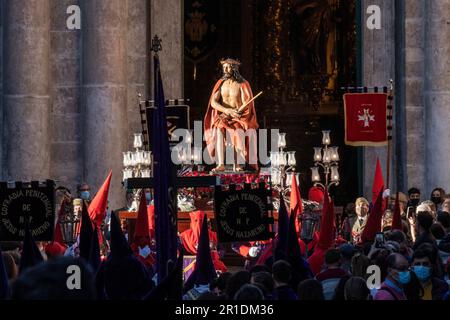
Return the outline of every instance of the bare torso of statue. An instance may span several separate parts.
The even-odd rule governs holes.
[[[240,85],[240,84],[235,81],[231,80],[225,80],[221,87],[220,93],[222,100],[222,104],[224,108],[228,108],[237,110],[242,104]]]

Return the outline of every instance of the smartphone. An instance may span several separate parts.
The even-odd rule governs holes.
[[[377,233],[375,236],[375,247],[378,248],[384,248],[385,244],[385,238],[384,233]]]
[[[411,206],[407,208],[407,217],[408,219],[413,217],[415,210],[415,208]]]

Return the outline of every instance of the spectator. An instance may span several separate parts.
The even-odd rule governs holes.
[[[404,291],[407,298],[407,300],[415,301],[420,300],[422,300],[423,294],[424,296],[424,291],[420,282],[417,276],[414,272],[410,272],[410,274],[411,278],[409,283],[404,286]]]
[[[368,288],[366,282],[363,278],[353,276],[348,279],[345,283],[344,290],[344,299],[352,301],[353,300],[371,300],[370,290]]]
[[[94,280],[92,270],[81,259],[77,259],[66,257],[61,257],[50,260],[46,263],[42,263],[32,268],[28,269],[13,283],[12,292],[12,300],[81,300],[96,299]],[[80,271],[80,289],[74,290],[68,287],[69,277],[67,271],[70,266],[77,266]]]
[[[224,272],[226,273],[221,273],[217,278],[212,281],[209,287],[210,291],[216,295],[219,296],[225,295],[225,290],[230,279],[232,275],[230,272]]]
[[[266,272],[270,274],[271,271],[269,267],[265,265],[258,264],[253,266],[250,269],[250,273],[253,274],[259,272]]]
[[[450,233],[450,213],[446,211],[439,211],[437,215],[437,222],[438,222],[444,227],[446,235]],[[450,207],[450,199],[447,199],[445,203],[444,204],[448,203]]]
[[[335,289],[333,300],[338,301],[343,301],[345,300],[344,291],[345,285],[347,281],[347,280],[351,278],[351,274],[349,272],[348,274],[340,279]]]
[[[450,234],[448,234],[439,242],[438,247],[438,252],[441,259],[443,265],[444,264],[445,265],[450,257]]]
[[[348,276],[348,272],[347,272],[341,268],[341,258],[340,253],[338,249],[330,249],[325,253],[325,258],[326,270],[323,271],[316,276],[316,279],[321,282],[323,287],[325,300],[332,300],[335,294],[336,288],[339,282],[343,277]]]
[[[369,209],[369,203],[365,198],[361,197],[356,199],[355,204],[355,211],[357,215],[357,218],[352,227],[352,242],[355,243],[359,243],[361,240],[361,235],[366,225]]]
[[[305,301],[321,301],[325,300],[323,293],[323,288],[321,282],[315,279],[308,279],[299,283],[297,293],[298,291],[298,300]]]
[[[413,187],[408,190],[408,202],[407,206],[417,207],[420,201],[420,196],[421,194],[419,189],[417,188]]]
[[[383,282],[388,274],[388,270],[387,259],[392,252],[389,250],[385,248],[378,249],[373,246],[372,250],[371,251],[368,256],[371,262],[371,264],[373,264],[379,267],[381,272],[381,278]]]
[[[260,289],[262,289],[265,299],[266,300],[273,300],[274,281],[270,273],[262,271],[261,272],[257,272],[252,274],[251,279],[251,284],[257,285]]]
[[[225,296],[223,295],[217,295],[210,291],[205,291],[198,296],[197,300],[202,300],[206,301],[211,300],[209,301],[220,300],[225,300]]]
[[[430,229],[430,231],[433,236],[436,240],[436,243],[439,244],[442,239],[446,236],[446,233],[444,227],[438,222],[434,223],[433,223]]]
[[[354,276],[361,277],[365,279],[367,278],[367,269],[370,264],[370,262],[369,258],[365,255],[361,253],[358,253],[353,256],[351,264],[352,264],[351,271],[351,272]]]
[[[414,253],[413,257],[412,266],[412,270],[416,275],[422,286],[424,291],[423,300],[441,300],[448,290],[448,286],[446,282],[440,279],[435,276],[435,267],[433,267],[433,261],[435,261],[431,250],[427,250],[427,246],[420,246]]]
[[[450,213],[450,195],[446,195],[444,198],[444,202],[443,202],[441,211],[445,212]]]
[[[410,282],[410,277],[409,266],[408,262],[405,257],[397,253],[393,253],[387,257],[387,268],[388,274],[385,280],[381,285],[380,289],[375,294],[374,300],[406,300],[406,296],[403,287]]]
[[[405,256],[408,260],[409,262],[412,257],[413,253],[413,251],[408,244],[408,241],[406,236],[404,232],[400,230],[393,230],[387,234],[386,235],[386,239],[390,241],[394,241],[399,244],[399,250],[398,252]]]
[[[91,198],[90,190],[90,186],[86,183],[83,183],[79,185],[77,189],[78,194],[78,198],[80,198],[83,200],[90,202]]]
[[[436,211],[439,210],[441,210],[443,201],[444,201],[445,192],[444,189],[440,188],[435,188],[431,193],[430,200],[434,203],[436,207]]]
[[[343,220],[341,228],[343,237],[348,241],[352,241],[352,227],[356,221],[357,217],[355,210],[355,203],[348,203],[346,207],[345,207]]]
[[[245,284],[237,291],[234,297],[234,300],[242,300],[247,301],[252,300],[264,300],[264,296],[262,290],[257,286],[250,284]]]
[[[289,285],[292,275],[292,269],[290,264],[286,261],[282,260],[278,260],[273,264],[272,269],[272,275],[273,277],[275,290],[274,291],[274,300],[297,300],[296,294],[292,288]]]
[[[414,244],[413,249],[416,250],[418,246],[424,243],[430,243],[437,247],[437,244],[430,230],[433,223],[433,218],[431,213],[425,206],[421,205],[416,209],[418,210],[417,217],[416,225],[416,229],[418,236]]]
[[[343,244],[339,247],[339,251],[341,256],[341,268],[349,273],[351,272],[351,262],[353,257],[357,252],[356,248],[351,244]]]

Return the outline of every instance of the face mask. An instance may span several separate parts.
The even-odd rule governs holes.
[[[420,281],[423,282],[429,279],[431,275],[431,268],[426,266],[414,266],[413,269],[414,272],[417,276]]]
[[[151,200],[151,194],[150,193],[146,193],[145,195],[147,202],[150,202]]]
[[[403,272],[398,272],[398,277],[397,275],[396,279],[400,284],[405,285],[409,283],[410,281],[410,272],[408,271],[401,271]]]
[[[437,205],[441,202],[441,197],[431,197],[431,201]]]
[[[88,200],[90,196],[90,192],[88,191],[83,191],[80,193],[80,197],[84,200]]]

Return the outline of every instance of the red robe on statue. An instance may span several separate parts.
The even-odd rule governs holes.
[[[235,149],[241,150],[244,145],[243,153],[247,163],[255,169],[259,169],[257,163],[249,163],[249,156],[253,151],[257,161],[257,146],[256,131],[255,134],[255,139],[246,139],[246,141],[242,141],[242,136],[235,134],[238,129],[245,131],[251,129],[258,129],[259,127],[257,121],[254,103],[252,102],[247,105],[240,118],[226,119],[219,117],[222,113],[218,111],[211,106],[211,102],[215,93],[220,89],[224,79],[219,79],[215,85],[212,92],[204,120],[204,131],[207,147],[209,154],[212,158],[215,157],[215,153],[217,134],[217,129],[223,130],[222,131],[224,139],[226,130],[232,138],[232,144]],[[241,95],[243,103],[253,98],[252,91],[248,81],[244,80],[240,87],[241,89]]]

